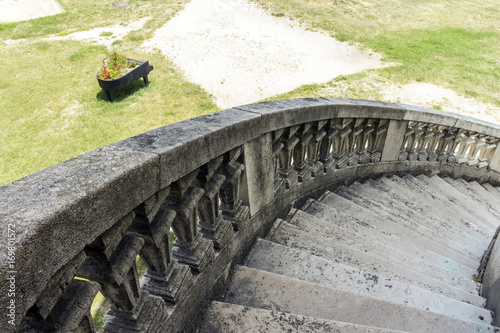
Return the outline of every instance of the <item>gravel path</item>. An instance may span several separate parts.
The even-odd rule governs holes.
[[[273,16],[257,5],[244,0],[192,0],[183,10],[155,33],[154,37],[142,45],[147,50],[158,49],[175,63],[190,81],[198,84],[215,97],[215,101],[220,108],[228,108],[239,105],[256,102],[262,99],[290,91],[305,84],[328,82],[337,76],[351,74],[367,69],[387,66],[378,57],[349,44],[339,42],[325,34],[306,30],[298,26],[287,18]]]

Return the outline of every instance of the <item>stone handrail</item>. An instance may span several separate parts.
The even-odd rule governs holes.
[[[453,114],[407,105],[347,99],[317,98],[269,102],[238,107],[159,128],[108,146],[102,147],[30,175],[0,188],[0,218],[3,235],[1,247],[2,313],[0,331],[94,332],[89,308],[98,290],[112,304],[104,332],[137,332],[176,331],[195,322],[204,300],[222,292],[231,266],[242,259],[255,237],[266,232],[276,217],[286,214],[293,203],[302,198],[315,195],[326,189],[361,179],[383,175],[412,173],[438,174],[500,184],[500,126]],[[139,254],[147,266],[144,283],[140,285],[135,260]],[[177,237],[172,252],[169,235],[171,228]]]

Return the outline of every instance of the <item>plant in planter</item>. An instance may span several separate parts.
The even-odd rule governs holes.
[[[127,58],[126,56],[115,53],[104,59],[102,64],[96,76],[100,86],[106,94],[109,100],[112,101],[110,91],[119,89],[142,77],[144,80],[146,86],[148,86],[148,74],[153,70],[153,66],[149,65],[148,61],[144,62]]]

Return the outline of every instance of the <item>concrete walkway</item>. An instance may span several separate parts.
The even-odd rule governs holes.
[[[59,14],[64,12],[64,10],[57,0],[0,0],[0,22],[15,22],[28,20],[48,16]]]

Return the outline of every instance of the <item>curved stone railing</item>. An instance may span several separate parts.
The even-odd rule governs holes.
[[[354,180],[383,175],[413,173],[439,174],[488,181],[495,185],[500,184],[500,126],[452,114],[406,105],[343,99],[320,98],[279,101],[243,106],[166,126],[84,154],[23,178],[0,188],[0,213],[3,238],[1,247],[2,315],[0,331],[94,332],[89,306],[99,289],[111,304],[105,332],[135,332],[176,331],[195,322],[204,300],[222,293],[231,266],[242,259],[255,237],[264,234],[276,217],[284,215],[297,200]],[[140,286],[135,260],[137,255],[141,256],[147,267],[144,283]],[[175,246],[171,252],[170,229],[176,234]]]

